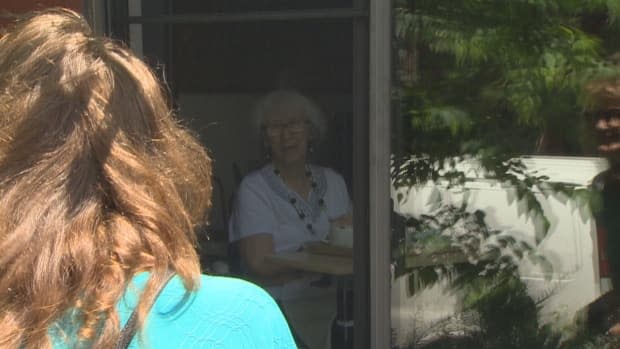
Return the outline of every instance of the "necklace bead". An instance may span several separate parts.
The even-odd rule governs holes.
[[[289,201],[294,208],[298,215],[301,220],[305,222],[307,215],[303,211],[297,204],[297,199],[293,195],[289,188]],[[311,191],[316,193],[315,191],[318,187],[318,183],[314,179],[311,169],[307,167],[305,172],[305,176],[310,180]],[[313,235],[317,233],[314,231],[312,223],[306,223],[306,227]],[[319,207],[324,208],[326,203],[322,197],[318,199],[318,203]],[[281,171],[274,167],[273,173],[279,177],[283,180],[281,175]]]

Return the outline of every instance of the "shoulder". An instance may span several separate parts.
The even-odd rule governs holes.
[[[316,166],[313,166],[316,170],[321,171],[324,175],[328,183],[340,182],[344,182],[343,178],[339,173],[332,169],[328,167],[318,166],[314,165]]]
[[[258,201],[266,204],[272,200],[273,194],[273,189],[265,175],[265,167],[251,172],[244,177],[237,189],[236,196],[237,204],[235,209],[241,209],[238,204],[245,205],[243,204],[253,203],[252,209],[254,210],[261,206],[254,204]]]
[[[186,292],[179,277],[173,278],[163,291],[148,319],[147,332],[152,344],[156,337],[159,347],[193,347],[217,343],[223,348],[251,347],[262,348],[293,348],[288,327],[275,301],[261,288],[249,282],[235,278],[201,275],[199,289],[190,293]],[[162,333],[166,333],[166,338],[160,338]]]
[[[347,186],[343,177],[339,173],[332,169],[327,167],[317,166],[316,168],[323,173],[327,187],[328,192],[335,193],[347,193],[348,191]]]
[[[272,165],[268,164],[258,169],[252,171],[245,175],[242,180],[239,186],[238,191],[242,193],[245,192],[250,192],[259,193],[271,191],[275,181],[277,177],[274,172]]]
[[[229,277],[202,275],[200,288],[198,292],[203,294],[211,300],[215,299],[240,301],[246,299],[258,304],[263,303],[269,305],[275,303],[271,298],[267,292],[258,286],[242,279]]]
[[[260,169],[256,170],[250,172],[244,176],[241,182],[240,186],[242,187],[246,187],[250,186],[250,187],[264,184],[264,179],[262,173],[264,171],[264,167]]]
[[[172,311],[174,306],[178,308],[179,304],[174,303],[188,303],[186,306],[202,310],[209,309],[216,311],[219,309],[234,314],[235,309],[242,311],[248,311],[247,305],[249,304],[256,308],[268,308],[275,304],[266,291],[256,285],[244,280],[236,278],[228,277],[201,275],[199,289],[189,294],[185,289],[181,278],[176,276],[171,280],[162,292],[157,303],[157,311],[165,313]],[[248,303],[240,308],[239,304]]]
[[[171,278],[159,295],[153,307],[154,315],[174,314],[181,317],[209,309],[216,311],[219,309],[229,311],[239,308],[239,304],[246,302],[251,304],[255,307],[271,307],[275,303],[268,293],[258,286],[241,279],[229,277],[212,276],[201,274],[198,289],[192,292],[187,291],[181,278],[177,275]],[[126,291],[121,306],[121,311],[131,311],[137,303],[138,298],[149,277],[149,273],[140,273],[133,278],[132,282]]]

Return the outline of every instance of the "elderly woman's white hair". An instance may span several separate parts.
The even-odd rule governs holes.
[[[269,115],[279,114],[293,118],[301,113],[311,126],[310,141],[316,145],[322,141],[326,132],[326,124],[324,116],[318,105],[303,95],[297,92],[289,90],[276,90],[261,98],[256,105],[253,114],[253,120],[254,126],[259,138],[263,139],[263,132],[265,122]]]

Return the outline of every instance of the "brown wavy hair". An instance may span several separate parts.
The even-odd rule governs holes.
[[[132,276],[141,271],[150,271],[151,275],[138,306],[140,325],[145,318],[147,307],[168,269],[177,272],[188,291],[198,288],[200,270],[195,245],[194,228],[205,221],[211,195],[211,160],[196,139],[175,120],[166,90],[148,67],[129,50],[111,40],[94,36],[86,21],[77,13],[63,9],[51,9],[26,16],[0,39],[0,347],[50,348],[49,328],[70,315],[79,329],[76,341],[89,347],[108,348],[113,346],[119,335],[119,318],[115,306]]]

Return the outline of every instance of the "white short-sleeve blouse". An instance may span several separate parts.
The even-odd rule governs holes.
[[[275,252],[292,251],[299,249],[305,243],[311,241],[318,241],[326,238],[330,227],[330,221],[351,212],[351,204],[346,185],[342,177],[334,171],[328,168],[317,166],[308,166],[315,186],[311,191],[307,200],[290,190],[276,173],[272,165],[267,165],[262,168],[252,172],[243,179],[238,190],[233,211],[229,223],[229,240],[233,242],[249,236],[261,233],[267,233],[273,236]]]

